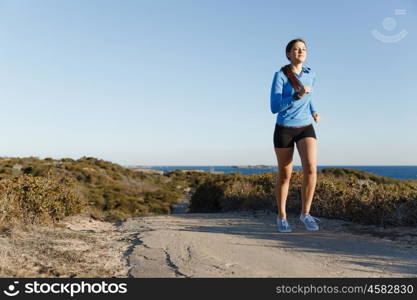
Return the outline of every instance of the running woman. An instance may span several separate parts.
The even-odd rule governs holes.
[[[310,209],[315,189],[317,178],[317,140],[313,124],[313,119],[317,124],[321,119],[315,108],[313,102],[312,94],[316,76],[310,68],[302,66],[307,56],[307,49],[305,41],[301,39],[293,39],[286,47],[286,56],[291,63],[281,68],[274,76],[271,90],[270,105],[273,114],[278,113],[276,121],[273,140],[278,163],[277,200],[278,211],[277,220],[278,232],[292,232],[286,217],[286,204],[293,165],[294,144],[296,144],[301,160],[303,171],[302,198],[302,208],[300,220],[309,231],[318,231],[319,227],[316,222],[317,218],[310,215]]]

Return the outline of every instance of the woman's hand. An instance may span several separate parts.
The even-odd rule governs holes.
[[[315,122],[318,123],[320,122],[320,117],[318,113],[317,112],[313,112],[312,114],[312,118],[313,117]]]
[[[302,86],[299,92],[298,93],[300,97],[303,97],[305,93],[306,94],[311,92],[311,87],[309,86]]]

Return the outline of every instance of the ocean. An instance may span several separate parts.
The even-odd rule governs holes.
[[[396,179],[404,180],[411,179],[417,180],[417,166],[319,166],[316,168],[320,171],[325,168],[341,168],[354,169],[363,171],[377,175],[389,177]],[[269,172],[277,172],[277,167],[267,166],[264,168],[237,168],[230,166],[146,166],[149,168],[157,170],[161,170],[165,172],[170,171],[177,169],[181,169],[183,170],[187,169],[192,170],[201,170],[213,172],[221,172],[228,173],[239,172],[245,175]],[[294,171],[302,170],[302,166],[294,166]]]

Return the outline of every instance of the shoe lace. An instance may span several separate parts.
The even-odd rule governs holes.
[[[315,224],[315,220],[320,221],[318,218],[314,217],[309,214],[307,216],[306,214],[305,220],[310,224]]]
[[[280,226],[284,228],[288,228],[289,226],[288,222],[286,221],[288,220],[283,219],[278,221],[280,222]]]

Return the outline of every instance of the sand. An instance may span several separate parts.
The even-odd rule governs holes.
[[[163,216],[154,216],[130,219],[121,225],[121,230],[136,234],[138,243],[129,256],[130,276],[137,277],[255,277],[415,277],[417,273],[417,257],[416,228],[404,228],[385,229],[374,226],[363,226],[339,220],[321,219],[319,232],[308,232],[295,216],[288,219],[293,228],[293,233],[277,233],[274,214],[216,213],[217,214],[183,214]]]
[[[186,214],[160,215],[131,218],[119,223],[111,223],[95,220],[86,215],[73,216],[52,227],[33,226],[24,230],[16,228],[5,234],[0,235],[0,277],[131,277],[142,278],[146,277],[169,278],[212,277],[220,278],[241,277],[314,277],[417,277],[417,229],[413,227],[384,228],[376,226],[366,226],[340,220],[321,218],[320,232],[307,232],[296,216],[288,217],[293,233],[280,233],[276,230],[275,215],[264,213],[242,213]]]

